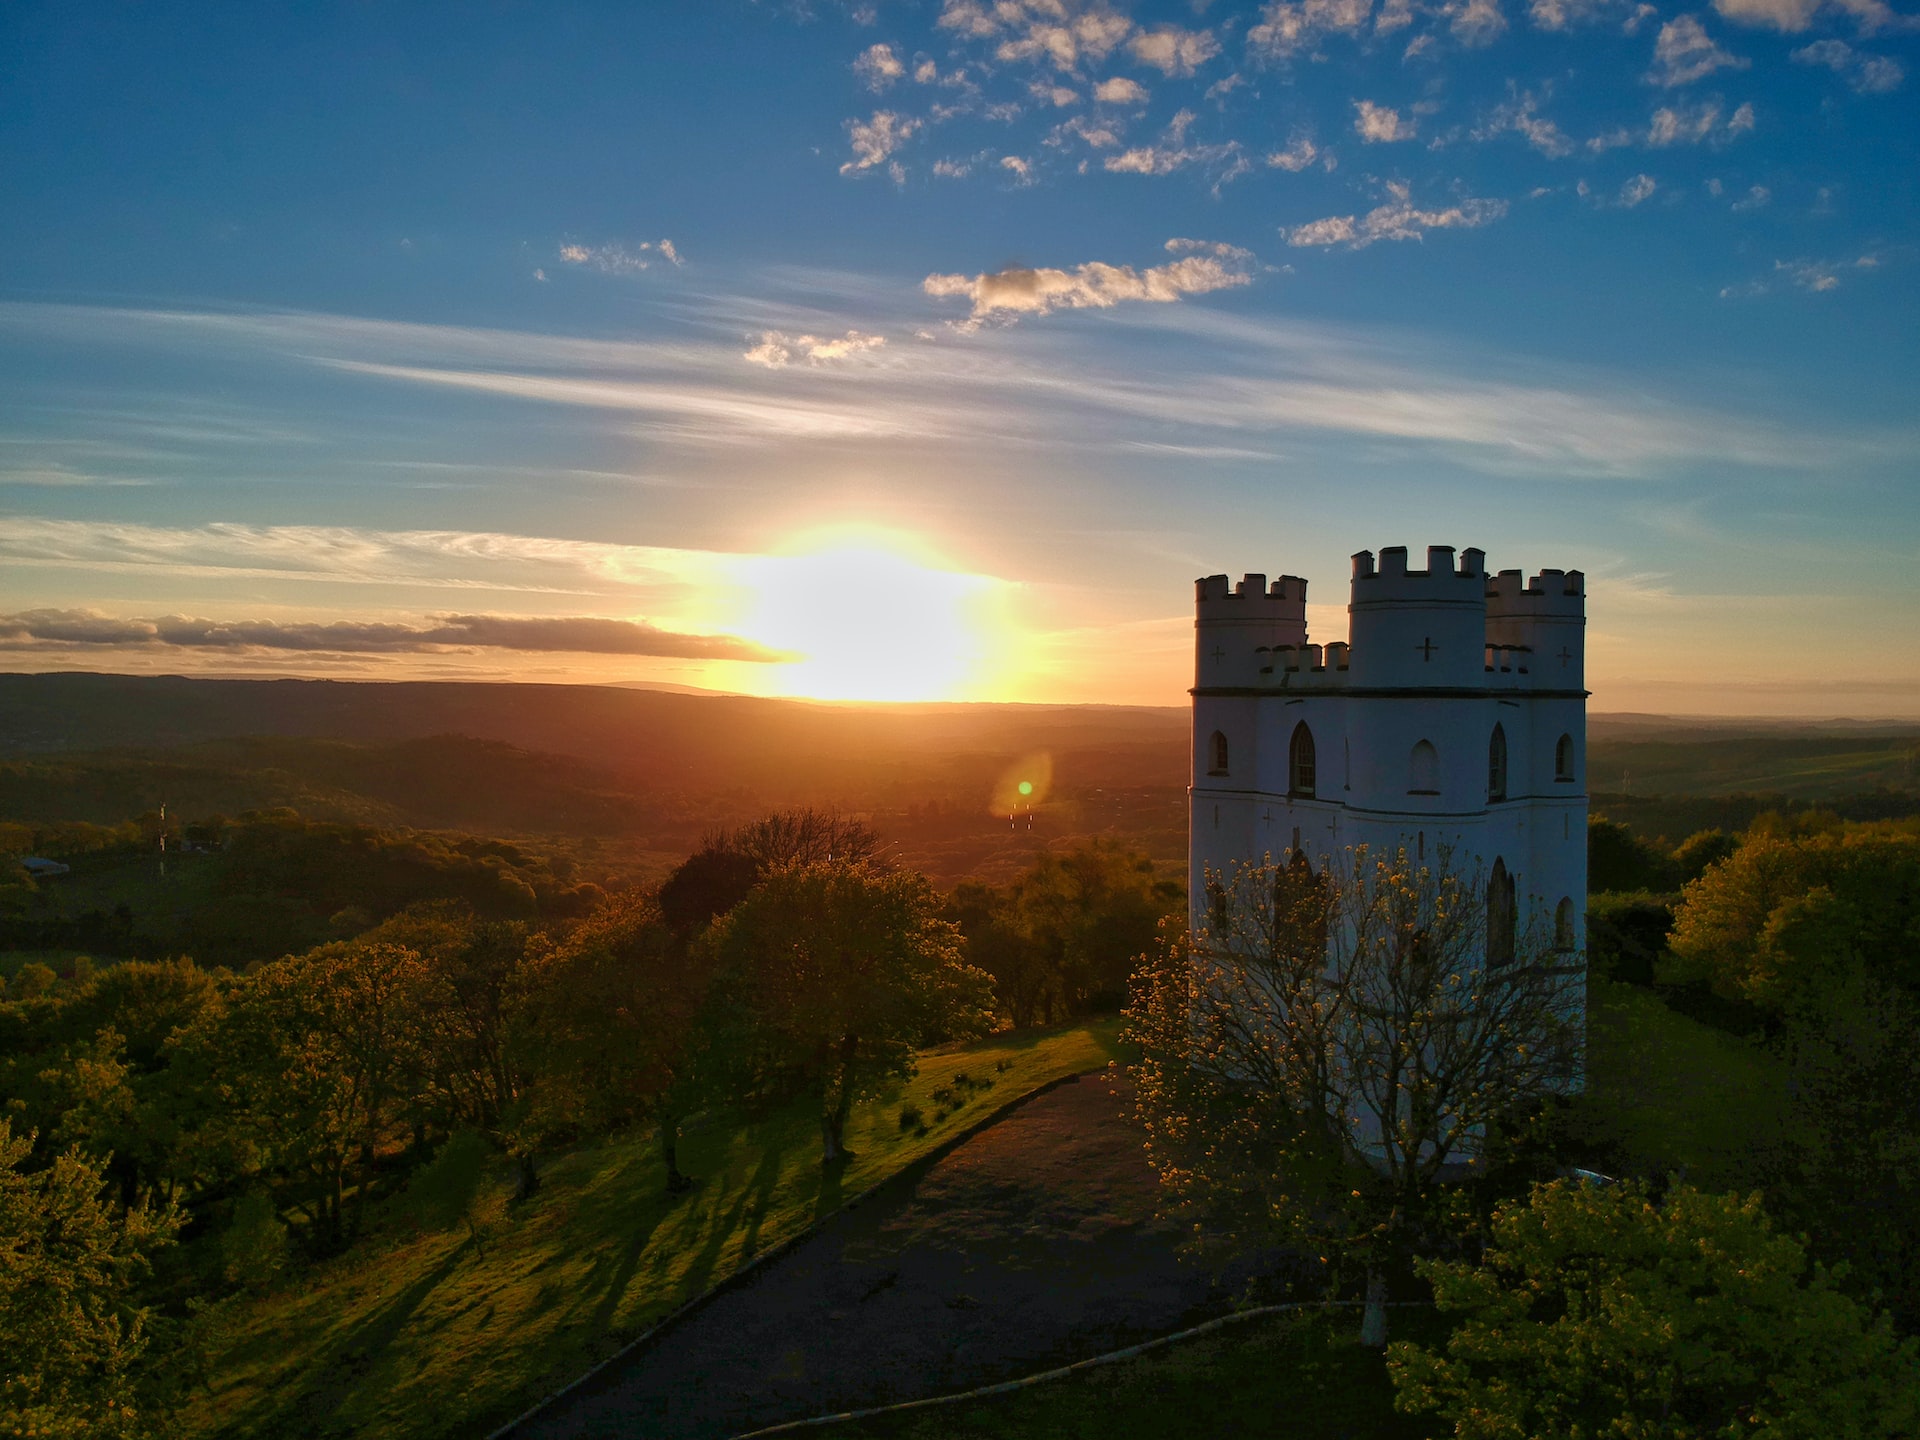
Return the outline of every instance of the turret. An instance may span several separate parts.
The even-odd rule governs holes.
[[[1305,594],[1307,581],[1285,574],[1268,585],[1265,574],[1251,573],[1231,586],[1227,575],[1208,576],[1196,581],[1196,685],[1252,684],[1260,666],[1270,663],[1264,654],[1256,658],[1256,651],[1286,645],[1300,645],[1306,642]]]
[[[1584,690],[1584,577],[1582,572],[1545,569],[1524,583],[1522,570],[1505,570],[1485,581],[1486,644],[1524,653],[1536,688],[1556,690]]]
[[[1382,549],[1377,569],[1373,553],[1365,550],[1353,556],[1352,598],[1350,603],[1351,685],[1370,688],[1477,688],[1484,683],[1484,656],[1487,643],[1484,556],[1479,549],[1464,550],[1456,566],[1452,546],[1433,546],[1428,548],[1426,569],[1409,570],[1405,546]]]

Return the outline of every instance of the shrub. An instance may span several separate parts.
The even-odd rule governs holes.
[[[923,1113],[918,1105],[909,1102],[901,1106],[898,1118],[899,1127],[902,1132],[923,1129]]]

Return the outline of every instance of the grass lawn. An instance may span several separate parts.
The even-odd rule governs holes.
[[[971,1436],[1001,1440],[1173,1440],[1245,1435],[1283,1435],[1288,1440],[1408,1440],[1446,1433],[1436,1419],[1395,1414],[1383,1357],[1358,1345],[1358,1314],[1348,1311],[1254,1319],[1159,1351],[1010,1394],[803,1431],[822,1440],[962,1440]],[[1394,1311],[1395,1338],[1438,1344],[1446,1331],[1434,1315],[1425,1312]]]
[[[1785,1084],[1776,1062],[1760,1046],[1702,1024],[1667,1008],[1653,993],[1596,978],[1589,982],[1589,1090],[1576,1107],[1574,1124],[1628,1173],[1656,1176],[1684,1167],[1688,1181],[1705,1189],[1737,1189],[1753,1185],[1752,1156],[1784,1134]]]
[[[481,1434],[599,1361],[670,1310],[723,1279],[759,1252],[800,1232],[854,1194],[919,1158],[976,1117],[1053,1079],[1099,1067],[1117,1055],[1117,1018],[1087,1026],[1009,1034],[926,1052],[916,1079],[856,1111],[847,1132],[855,1158],[842,1172],[822,1174],[817,1117],[801,1104],[750,1127],[691,1129],[681,1144],[681,1164],[702,1182],[690,1195],[669,1199],[651,1137],[628,1138],[558,1156],[544,1168],[542,1189],[480,1246],[462,1234],[377,1233],[340,1258],[305,1273],[285,1291],[242,1304],[231,1317],[212,1354],[210,1381],[182,1417],[191,1435],[424,1437]],[[900,1131],[898,1108],[910,1101],[932,1118],[931,1092],[962,1071],[995,1083],[925,1135]]]

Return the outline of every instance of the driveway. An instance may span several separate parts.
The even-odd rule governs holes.
[[[1112,1071],[1053,1089],[958,1147],[911,1183],[884,1189],[853,1210],[832,1216],[809,1238],[665,1333],[657,1342],[519,1428],[515,1438],[608,1436],[715,1440],[783,1421],[972,1388],[1092,1355],[1170,1330],[1224,1308],[1224,1295],[1199,1268],[1176,1257],[1174,1231],[1153,1219],[1156,1183],[1125,1113],[1131,1098]]]

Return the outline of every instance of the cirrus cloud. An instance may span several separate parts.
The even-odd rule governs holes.
[[[770,330],[760,333],[754,345],[741,357],[750,362],[770,368],[780,368],[799,358],[811,364],[835,361],[885,346],[885,336],[850,330],[838,337],[822,337],[809,334],[791,335],[778,331]]]
[[[1421,240],[1431,229],[1478,228],[1506,216],[1508,203],[1499,199],[1466,198],[1453,205],[1427,210],[1412,204],[1410,187],[1401,181],[1386,185],[1387,201],[1360,218],[1352,215],[1328,217],[1283,230],[1289,245],[1297,247],[1323,247],[1340,245],[1359,250],[1380,241]]]
[[[1664,25],[1657,34],[1653,63],[1645,78],[1651,83],[1669,88],[1694,82],[1720,68],[1745,69],[1750,62],[1721,49],[1707,33],[1698,19],[1691,15],[1681,15]]]
[[[790,657],[735,636],[690,634],[665,630],[645,622],[599,617],[524,617],[478,614],[431,615],[426,623],[334,621],[316,623],[250,619],[220,620],[174,615],[146,618],[120,618],[85,609],[34,609],[0,616],[0,650],[71,647],[392,654],[488,649],[770,663]]]
[[[970,302],[972,320],[976,322],[995,316],[1044,315],[1060,309],[1109,308],[1123,302],[1172,303],[1190,296],[1250,284],[1251,252],[1218,242],[1177,239],[1167,241],[1166,250],[1181,257],[1164,264],[1141,269],[1098,262],[1087,262],[1071,269],[1014,267],[979,275],[934,274],[922,282],[926,294],[939,298],[964,298]]]

